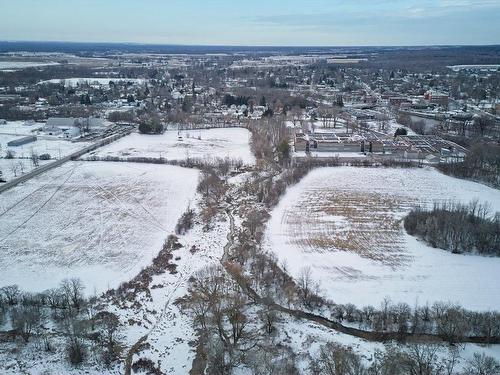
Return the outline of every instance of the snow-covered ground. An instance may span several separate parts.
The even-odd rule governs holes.
[[[54,62],[43,62],[23,61],[0,61],[0,70],[4,70],[11,71],[23,69],[33,67],[39,67],[53,65],[58,65],[58,63]]]
[[[33,153],[38,155],[49,154],[52,159],[59,159],[84,148],[90,145],[90,142],[73,142],[67,139],[54,136],[37,135],[32,131],[41,127],[41,124],[25,125],[21,122],[10,122],[6,125],[0,125],[0,169],[3,178],[7,181],[33,170],[35,167],[30,158]],[[38,137],[36,141],[17,146],[8,146],[7,142],[34,134]],[[13,153],[14,159],[8,159],[5,158],[8,151]],[[39,160],[39,166],[43,165],[51,161]]]
[[[302,374],[309,374],[308,366],[310,357],[318,358],[320,354],[320,347],[325,344],[331,342],[337,343],[350,348],[357,354],[361,356],[362,362],[365,366],[369,367],[372,363],[375,351],[379,351],[383,352],[385,348],[384,344],[380,343],[367,341],[356,337],[340,333],[316,324],[291,318],[282,314],[277,329],[280,342],[291,347],[296,356],[297,366]],[[474,353],[483,353],[496,359],[500,358],[500,345],[489,345],[463,344],[457,346],[459,358],[454,371],[463,371],[468,361],[472,359]],[[438,358],[447,357],[449,353],[447,345],[443,345],[438,351]]]
[[[215,158],[213,157],[240,159],[246,164],[253,164],[255,159],[250,149],[249,142],[251,134],[248,130],[241,128],[218,128],[214,129],[177,131],[167,131],[161,135],[146,135],[134,133],[98,150],[95,154],[101,157],[112,156],[125,157],[140,157],[165,158],[169,160],[183,160],[187,158]]]
[[[135,334],[135,341],[146,332],[149,332],[147,343],[151,344],[147,350],[134,357],[135,361],[139,357],[150,358],[156,363],[160,363],[160,367],[163,372],[169,374],[189,374],[196,349],[193,344],[197,339],[197,334],[192,324],[192,319],[187,313],[180,310],[179,305],[173,303],[179,298],[188,295],[188,279],[198,271],[208,266],[218,264],[223,252],[223,248],[227,240],[226,237],[229,231],[229,220],[223,221],[219,220],[210,231],[203,231],[203,225],[199,224],[183,236],[179,236],[179,241],[184,247],[173,252],[177,273],[173,275],[168,272],[154,277],[151,285],[155,286],[151,291],[152,301],[146,306],[150,309],[158,312],[151,318],[152,326],[142,321],[143,326],[138,331],[137,326],[130,327],[131,339]],[[141,321],[144,308],[137,317]],[[126,315],[131,311],[125,311]]]
[[[36,134],[46,124],[42,123],[21,121],[9,121],[4,124],[0,124],[0,134],[13,135],[23,136]]]
[[[19,121],[14,121],[0,125],[0,157],[4,157],[7,150],[11,150],[16,158],[27,158],[34,152],[39,155],[49,153],[53,159],[63,157],[79,150],[89,145],[89,142],[74,142],[61,136],[51,136],[40,133],[45,123],[34,123]],[[31,135],[37,136],[37,140],[20,146],[8,146],[7,143],[11,141]]]
[[[13,179],[29,172],[36,168],[31,159],[10,159],[0,158],[0,166],[1,176],[5,181],[9,181]],[[40,167],[46,164],[52,162],[49,160],[41,160],[37,163]]]
[[[92,143],[86,142],[73,142],[67,139],[48,136],[38,136],[36,141],[17,146],[7,146],[8,142],[24,137],[20,136],[0,134],[0,147],[1,157],[4,157],[8,149],[13,152],[15,158],[29,158],[33,151],[39,155],[44,154],[50,154],[52,158],[60,158],[66,156],[90,145]]]
[[[80,277],[87,287],[87,293],[100,292],[130,279],[138,273],[143,266],[148,265],[161,248],[163,242],[173,231],[178,219],[194,198],[198,177],[198,171],[171,166],[122,163],[87,162],[68,162],[62,166],[32,179],[25,183],[1,194],[0,205],[0,286],[18,284],[23,290],[38,291],[57,286],[62,279],[69,277]]]
[[[47,84],[49,83],[54,84],[58,84],[63,83],[67,87],[75,87],[79,85],[85,84],[94,85],[94,84],[101,85],[108,85],[110,81],[116,82],[129,82],[140,85],[144,84],[148,81],[146,79],[118,78],[67,78],[65,79],[53,79],[39,82],[39,84]]]
[[[500,211],[500,191],[472,182],[446,176],[431,168],[419,169],[399,169],[341,167],[315,169],[297,185],[291,188],[273,212],[266,233],[265,245],[269,251],[274,251],[281,261],[285,262],[292,275],[297,277],[305,266],[311,266],[313,278],[319,282],[323,294],[337,303],[353,303],[359,306],[370,305],[378,306],[387,295],[394,302],[406,302],[412,305],[445,301],[458,302],[467,308],[477,310],[500,309],[500,259],[470,255],[456,255],[440,249],[434,249],[406,234],[402,225],[402,218],[416,205],[430,205],[437,200],[454,200],[469,202],[474,199],[491,204],[492,212]]]

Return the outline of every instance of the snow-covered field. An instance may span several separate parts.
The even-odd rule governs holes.
[[[21,158],[30,157],[33,151],[39,155],[47,153],[53,158],[57,158],[64,157],[91,144],[88,142],[73,142],[70,140],[62,137],[39,134],[44,125],[43,123],[28,123],[21,121],[15,121],[0,125],[0,157],[4,157],[7,150],[14,152],[16,158]],[[31,135],[37,136],[37,140],[20,146],[8,146],[7,143],[11,141]]]
[[[53,65],[58,65],[58,63],[54,62],[43,62],[21,61],[0,61],[0,70],[16,70],[28,68],[33,67],[39,67]]]
[[[145,79],[135,79],[129,78],[131,79],[121,78],[68,78],[64,79],[53,79],[39,82],[39,84],[47,84],[49,83],[54,84],[58,84],[63,83],[67,87],[75,87],[79,85],[87,84],[92,85],[96,84],[99,85],[108,85],[110,81],[116,82],[130,82],[134,84],[138,84],[141,85],[146,83],[148,81]]]
[[[22,138],[22,136],[0,134],[0,146],[1,156],[4,157],[4,153],[8,150],[13,151],[15,158],[29,158],[33,151],[39,155],[44,154],[50,154],[52,158],[61,158],[86,147],[91,144],[88,142],[72,142],[66,139],[49,136],[37,136],[37,140],[20,146],[7,146],[7,143],[16,139]]]
[[[437,200],[454,200],[469,202],[474,199],[491,204],[492,212],[500,211],[500,191],[475,183],[446,176],[433,169],[397,169],[341,167],[315,169],[297,185],[291,188],[273,212],[266,233],[266,246],[269,251],[274,251],[281,261],[285,262],[292,275],[297,277],[305,266],[311,267],[313,278],[320,283],[322,294],[339,303],[353,303],[359,306],[370,305],[378,306],[387,295],[394,302],[406,302],[412,305],[445,301],[458,302],[467,308],[479,310],[500,309],[500,258],[491,258],[472,255],[457,255],[438,249],[434,249],[406,234],[402,225],[402,219],[411,208],[417,205],[430,205]]]
[[[255,159],[250,149],[249,142],[251,134],[248,130],[241,128],[221,128],[219,129],[191,130],[183,131],[167,131],[161,135],[146,135],[134,133],[96,151],[96,155],[103,157],[109,156],[128,157],[147,157],[158,158],[162,157],[171,160],[183,160],[187,158],[212,158],[214,157],[240,159],[246,164],[253,164]],[[183,140],[178,140],[180,135]]]
[[[7,146],[7,142],[33,134],[32,130],[41,126],[39,124],[28,126],[18,122],[5,125],[0,125],[0,170],[4,179],[8,181],[23,174],[27,173],[34,169],[35,167],[30,158],[33,153],[38,155],[49,154],[52,159],[59,159],[73,153],[90,145],[90,142],[71,142],[70,140],[53,136],[36,135],[38,140],[19,146]],[[14,154],[14,159],[5,159],[8,150]],[[43,165],[51,161],[39,160],[39,166]]]
[[[3,180],[8,181],[27,173],[31,171],[36,168],[32,161],[29,159],[10,159],[0,158],[0,169]],[[42,166],[46,164],[52,162],[49,160],[41,160],[38,162],[38,166]]]
[[[28,135],[32,135],[37,133],[44,125],[44,123],[29,122],[21,121],[9,121],[5,124],[0,124],[0,134],[17,135],[21,136]]]
[[[0,195],[0,286],[15,284],[26,290],[38,291],[57,286],[62,279],[69,277],[80,277],[87,287],[87,293],[100,292],[132,278],[158,253],[165,239],[173,230],[178,219],[194,198],[198,177],[198,171],[178,167],[125,163],[83,162],[69,162]]]

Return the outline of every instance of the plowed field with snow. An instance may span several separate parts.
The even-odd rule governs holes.
[[[436,201],[456,200],[466,203],[474,199],[491,204],[491,212],[500,211],[500,191],[475,183],[446,176],[433,169],[404,169],[339,167],[315,169],[297,185],[289,189],[280,203],[274,210],[266,232],[265,246],[283,261],[293,276],[298,277],[304,267],[310,267],[315,281],[319,282],[322,294],[339,303],[354,303],[359,306],[378,305],[387,296],[394,302],[406,302],[411,305],[445,301],[458,302],[471,309],[500,309],[500,259],[469,255],[457,255],[438,249],[434,249],[406,234],[402,224],[403,217],[416,205],[430,206]]]
[[[88,293],[99,292],[130,279],[159,252],[164,241],[173,231],[178,219],[194,198],[198,177],[198,171],[173,166],[124,163],[87,162],[68,162],[62,166],[28,181],[0,195],[0,286],[15,284],[26,290],[38,291],[57,286],[64,277],[80,277],[86,286]]]

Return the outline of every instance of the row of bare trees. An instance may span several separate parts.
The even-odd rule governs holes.
[[[369,366],[365,365],[361,357],[349,347],[336,343],[329,343],[321,346],[318,355],[310,361],[309,372],[315,375],[325,374],[330,375],[449,375],[457,374],[478,375],[492,375],[500,372],[500,363],[492,357],[477,353],[465,363],[463,372],[458,369],[459,359],[459,348],[452,347],[446,348],[439,344],[416,342],[405,346],[387,345],[384,351],[379,350],[374,353],[372,362]]]

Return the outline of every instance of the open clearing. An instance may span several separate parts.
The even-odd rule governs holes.
[[[434,249],[406,234],[402,225],[402,219],[415,205],[430,205],[437,200],[455,200],[467,202],[477,198],[481,202],[489,202],[493,212],[500,211],[500,192],[483,185],[446,176],[433,169],[404,169],[340,167],[315,169],[297,185],[291,188],[274,211],[266,232],[266,247],[284,261],[293,276],[298,277],[303,267],[310,266],[314,280],[320,282],[321,293],[337,303],[353,303],[359,306],[377,305],[388,295],[393,302],[406,302],[411,305],[439,301],[459,302],[465,307],[479,310],[500,309],[500,258],[492,258],[469,255],[457,255],[438,249]]]
[[[219,128],[215,129],[189,130],[183,131],[168,131],[160,135],[146,135],[134,133],[98,150],[95,155],[102,157],[111,156],[126,158],[131,157],[143,157],[158,158],[162,157],[168,160],[184,160],[188,158],[225,158],[240,159],[246,164],[255,164],[255,159],[249,147],[250,132],[242,128]]]
[[[26,183],[1,194],[0,205],[0,286],[15,284],[26,290],[39,291],[56,286],[65,277],[80,277],[87,287],[87,293],[100,292],[130,279],[158,253],[166,237],[173,232],[177,220],[194,198],[198,177],[198,171],[178,167],[127,163],[81,162],[68,162],[62,166],[30,180]]]

